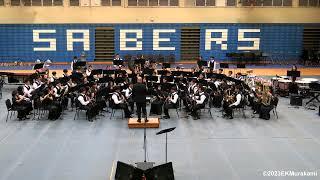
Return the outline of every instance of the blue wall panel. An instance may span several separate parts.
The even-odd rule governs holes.
[[[206,59],[213,55],[218,59],[223,60],[227,59],[225,55],[231,52],[242,52],[236,49],[239,46],[252,46],[254,42],[238,42],[238,33],[239,29],[260,29],[260,32],[253,32],[245,33],[245,38],[260,38],[260,43],[259,50],[268,54],[274,58],[283,59],[298,59],[302,50],[303,24],[31,24],[27,25],[17,24],[12,25],[0,25],[0,61],[11,61],[15,60],[26,61],[34,61],[37,59],[45,60],[50,59],[54,61],[70,61],[73,56],[79,56],[83,49],[83,44],[78,42],[73,44],[73,51],[67,51],[67,40],[66,31],[72,29],[86,29],[90,31],[90,50],[86,51],[87,59],[91,61],[95,59],[94,33],[95,27],[104,26],[114,27],[115,31],[115,53],[119,53],[123,56],[127,54],[135,55],[138,54],[157,54],[168,55],[173,54],[176,59],[180,59],[180,45],[181,27],[190,26],[199,26],[201,31],[200,42],[200,54]],[[143,33],[142,42],[142,51],[120,50],[120,29],[142,29]],[[221,50],[221,46],[212,41],[211,46],[211,50],[205,50],[205,43],[206,39],[205,35],[206,29],[227,29],[228,33],[226,44],[227,44],[227,50]],[[56,39],[56,51],[34,51],[34,47],[46,47],[50,44],[46,42],[33,42],[33,29],[52,29],[56,30],[56,34],[41,34],[39,38],[52,38]],[[153,50],[153,29],[175,29],[175,33],[161,33],[159,38],[170,38],[170,42],[160,42],[160,47],[175,47],[175,50]],[[136,42],[127,42],[126,47],[132,47],[136,46]],[[82,38],[82,34],[74,34],[73,38]],[[222,35],[218,33],[214,33],[211,37],[218,37]],[[127,34],[127,38],[135,37],[135,34]]]

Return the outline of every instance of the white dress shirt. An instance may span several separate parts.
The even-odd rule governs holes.
[[[86,73],[87,74],[85,75],[90,76],[92,71],[90,69],[90,72],[87,68]]]
[[[118,98],[118,94],[117,93],[113,93],[112,98],[112,99],[116,105],[117,104],[123,103],[123,100],[121,100]]]
[[[85,95],[84,94],[80,94],[82,95],[78,96],[78,101],[84,106],[88,105],[90,102],[91,101],[86,101],[84,98]]]
[[[31,94],[33,90],[31,86],[25,84],[23,88],[23,91],[25,95],[26,93],[27,97],[31,97],[32,95]]]
[[[170,99],[169,99],[171,103],[176,104],[179,96],[178,96],[177,92],[175,92],[171,94]]]
[[[42,84],[42,82],[37,81],[33,83],[33,87],[34,89],[38,89]]]
[[[58,87],[55,87],[54,90],[54,96],[56,97],[60,97],[60,94],[58,94]],[[61,93],[61,89],[59,87],[60,91]]]
[[[129,86],[129,88],[123,90],[124,94],[125,92],[125,97],[128,98],[132,95],[132,90]]]
[[[241,101],[241,97],[242,97],[240,93],[236,95],[236,102],[235,102],[229,106],[238,106],[239,105]]]
[[[200,95],[200,99],[198,100],[196,100],[196,104],[203,104],[206,98],[206,97],[205,95],[203,91],[202,93],[198,94]]]

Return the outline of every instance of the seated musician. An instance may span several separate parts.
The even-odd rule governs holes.
[[[270,118],[270,112],[273,108],[273,104],[272,106],[271,102],[273,98],[273,96],[271,92],[267,90],[262,93],[261,101],[261,105],[259,114],[259,118],[266,120],[269,120]]]
[[[91,99],[95,99],[95,103],[97,111],[100,112],[104,111],[104,109],[107,105],[106,106],[106,102],[103,96],[103,92],[99,90],[102,90],[102,88],[100,88],[96,82],[93,82],[92,85],[89,90]]]
[[[189,84],[187,90],[186,96],[182,98],[183,102],[184,105],[187,112],[190,112],[191,98],[193,96],[197,93],[198,89],[197,79],[196,81],[196,79],[192,79]]]
[[[23,87],[23,93],[25,97],[30,98],[32,97],[32,93],[34,89],[32,88],[30,84],[30,80],[28,78],[27,80],[26,78],[25,83]]]
[[[235,94],[236,94],[235,98],[236,98],[234,103],[230,104],[225,101],[223,105],[223,108],[225,113],[224,117],[226,117],[230,119],[233,119],[233,108],[237,108],[240,105],[242,97],[239,87],[236,87],[235,90]],[[232,102],[232,101],[233,100],[229,101]]]
[[[168,109],[174,109],[178,107],[178,98],[179,98],[176,87],[172,87],[170,93],[165,102],[164,107],[164,112],[165,116],[164,117],[165,119],[169,119],[170,117],[168,111]]]
[[[54,97],[59,101],[60,99],[63,110],[64,109],[66,109],[68,105],[68,97],[64,95],[66,94],[68,89],[66,88],[69,86],[62,86],[61,82],[58,80],[54,81],[56,82],[56,86],[54,88]]]
[[[58,79],[58,78],[55,71],[54,72],[53,70],[52,75],[50,78],[50,82],[53,82]]]
[[[254,114],[258,114],[260,113],[261,103],[262,92],[262,88],[261,86],[257,86],[257,87],[254,92],[254,95],[251,100],[251,98],[248,100],[252,102],[250,102],[252,105],[253,112]]]
[[[131,83],[129,83],[127,88],[122,91],[125,93],[125,97],[130,106],[130,109],[133,114],[134,110],[134,102],[132,98],[132,92],[133,84]]]
[[[162,90],[161,86],[159,85],[152,93],[152,94],[154,97],[151,102],[150,114],[154,114],[161,115],[162,113],[162,108],[165,98],[165,94],[167,94],[163,91]]]
[[[66,70],[65,68],[63,71],[63,77],[69,77],[68,72],[67,68]]]
[[[93,69],[92,65],[89,65],[87,69],[86,70],[86,76],[89,77],[90,76]]]
[[[50,120],[54,120],[58,119],[61,115],[62,109],[59,102],[55,100],[54,95],[54,90],[53,86],[50,85],[40,97],[40,101],[41,101],[43,107],[45,107],[48,111],[49,109],[48,119]]]
[[[228,71],[228,75],[226,76],[231,77],[235,77],[233,75],[233,71]]]
[[[39,88],[40,88],[43,83],[41,80],[42,79],[41,76],[37,76],[37,78],[34,82],[33,85],[33,89],[35,89],[35,90]]]
[[[96,108],[95,108],[92,100],[86,96],[86,88],[84,87],[83,86],[80,90],[80,94],[77,99],[80,104],[79,103],[80,109],[86,110],[86,116],[88,117],[88,121],[93,121],[92,118],[97,115],[97,111]]]
[[[131,112],[129,111],[128,106],[126,103],[126,101],[125,97],[121,94],[120,88],[121,87],[118,86],[114,87],[114,91],[116,91],[112,94],[111,98],[113,103],[113,108],[119,109],[123,109],[125,114],[125,118],[131,118],[132,116],[131,117]]]
[[[123,59],[119,56],[121,55],[117,54],[115,55],[113,60],[116,61],[123,61]],[[114,63],[114,67],[116,67],[117,68],[122,66],[123,65],[119,65],[119,66],[115,64]]]
[[[195,96],[194,103],[192,106],[191,111],[191,115],[193,116],[194,120],[196,120],[200,119],[200,118],[197,112],[198,110],[204,108],[205,106],[205,102],[207,98],[204,92],[204,88],[201,86],[199,86],[198,91],[198,96]]]
[[[26,116],[31,112],[32,108],[32,103],[31,106],[31,111],[30,108],[30,102],[27,98],[22,95],[19,94],[17,90],[14,90],[12,93],[12,107],[18,111],[18,119],[21,120],[29,119],[30,118]]]

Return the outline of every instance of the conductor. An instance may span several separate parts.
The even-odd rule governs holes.
[[[137,78],[137,83],[133,86],[132,93],[132,98],[135,103],[136,103],[138,118],[137,122],[141,122],[141,109],[143,113],[145,118],[145,122],[148,122],[146,114],[146,101],[147,89],[145,84],[143,84],[141,76]]]

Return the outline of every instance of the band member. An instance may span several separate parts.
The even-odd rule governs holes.
[[[53,70],[52,75],[50,79],[50,82],[55,82],[53,81],[58,80],[58,78],[55,71],[54,72]]]
[[[267,120],[271,119],[270,118],[270,112],[273,108],[272,103],[271,105],[272,97],[272,93],[271,95],[270,91],[266,91],[264,92],[263,92],[261,101],[261,105],[260,109],[259,118]]]
[[[29,98],[33,97],[32,96],[33,89],[30,84],[30,80],[28,78],[27,80],[26,78],[25,83],[23,87],[23,93],[25,97]]]
[[[37,79],[34,81],[33,86],[34,91],[35,90],[41,87],[42,83],[43,84],[41,80],[41,76],[37,76]]]
[[[225,101],[223,106],[225,114],[224,117],[226,117],[230,119],[233,119],[233,108],[235,108],[240,105],[242,97],[242,95],[241,95],[239,87],[236,87],[235,90],[235,94],[236,94],[235,98],[235,102],[231,104],[228,103],[228,99],[225,99]],[[233,100],[230,100],[230,102],[233,102]]]
[[[60,101],[61,101],[61,106],[62,104],[63,109],[66,109],[68,104],[68,98],[65,96],[64,96],[67,90],[66,87],[68,86],[62,86],[61,82],[58,80],[54,81],[56,82],[56,85],[53,90],[54,92],[54,97]]]
[[[88,121],[92,122],[93,117],[97,115],[97,112],[93,105],[93,104],[92,100],[87,97],[86,94],[86,88],[84,87],[83,86],[80,90],[80,94],[77,99],[79,101],[80,105],[80,109],[82,109],[86,110],[86,116],[88,117]]]
[[[128,84],[128,88],[124,89],[123,92],[125,93],[125,97],[130,106],[130,109],[133,114],[134,110],[134,102],[132,98],[132,93],[133,85],[134,84],[130,83]]]
[[[223,74],[223,69],[221,67],[218,71],[218,74]]]
[[[123,63],[123,59],[121,58],[119,54],[116,54],[113,60],[119,62],[121,63],[119,64]],[[113,66],[117,68],[123,66],[121,65],[118,66],[117,64],[113,64],[115,65]]]
[[[202,56],[199,56],[197,60],[197,65],[199,69],[200,67],[201,69],[202,65],[201,61],[203,60]]]
[[[215,60],[213,56],[211,56],[208,62],[208,67],[211,71],[216,69],[216,64]]]
[[[189,94],[195,94],[196,93],[198,89],[196,81],[196,79],[192,79],[189,85],[188,90]]]
[[[230,77],[233,77],[233,71],[228,71],[228,75],[226,76]]]
[[[18,112],[18,119],[21,120],[29,119],[30,118],[26,116],[32,111],[32,103],[31,106],[31,110],[30,107],[30,103],[29,99],[19,94],[17,90],[14,90],[12,93],[12,104],[13,108],[17,110]]]
[[[172,87],[171,89],[171,93],[170,94],[167,98],[164,105],[164,112],[165,116],[164,117],[165,119],[169,119],[170,117],[168,111],[168,109],[174,109],[178,107],[178,98],[179,98],[176,87]]]
[[[86,76],[89,77],[90,76],[93,69],[92,65],[89,65],[87,69],[86,70]]]
[[[49,109],[48,119],[51,120],[55,120],[59,118],[61,114],[62,110],[62,109],[58,101],[55,101],[54,94],[54,90],[53,86],[50,85],[45,91],[41,97],[40,95],[40,100],[43,107],[45,107],[48,111]]]
[[[152,92],[153,98],[151,102],[150,114],[154,114],[161,115],[162,113],[162,107],[164,103],[165,97],[166,92],[165,94],[164,90],[163,92],[161,87],[160,85]]]
[[[138,83],[133,86],[132,93],[133,101],[136,102],[138,118],[138,122],[141,122],[141,109],[144,115],[146,123],[148,121],[146,117],[147,117],[146,110],[146,101],[147,89],[145,83],[144,85],[141,77],[138,77],[137,82]]]
[[[79,61],[78,60],[77,56],[74,56],[72,61],[71,64],[71,70],[74,71],[76,70],[75,64]]]
[[[63,77],[69,77],[68,72],[67,68],[66,70],[65,68],[63,71]]]
[[[112,94],[111,98],[113,103],[113,106],[114,108],[123,109],[125,114],[125,118],[131,118],[131,113],[128,108],[128,105],[126,104],[126,100],[124,96],[122,95],[120,91],[120,87],[116,86],[115,88],[114,86],[114,91],[116,91]]]
[[[194,120],[196,120],[200,119],[200,118],[197,112],[198,110],[205,107],[205,101],[207,97],[206,96],[204,92],[204,89],[201,85],[198,89],[198,94],[199,92],[198,96],[195,96],[194,103],[192,106],[191,110],[191,114],[194,118]]]

